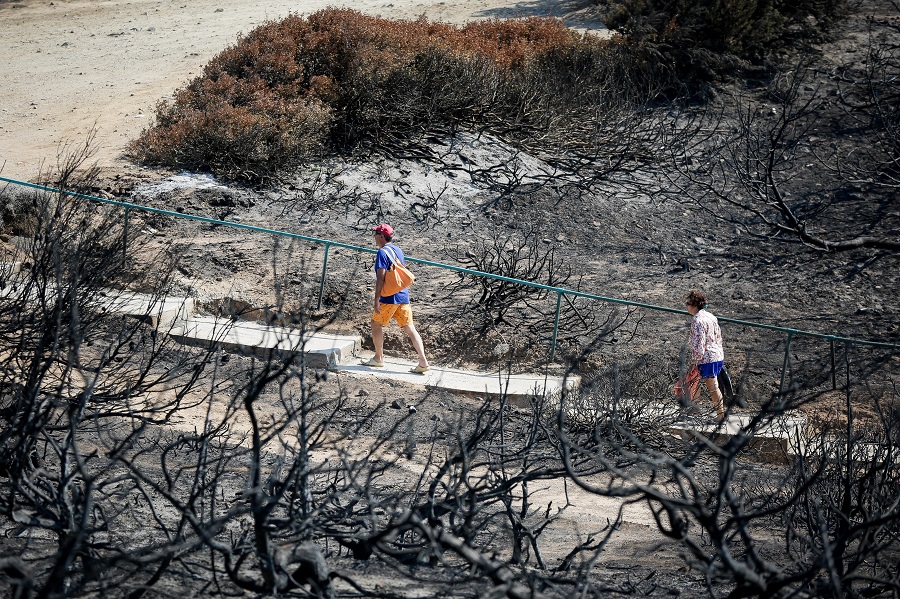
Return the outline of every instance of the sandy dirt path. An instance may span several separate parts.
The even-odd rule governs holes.
[[[517,2],[513,0],[457,0],[450,2],[407,0],[355,0],[349,3],[332,0],[265,0],[259,3],[242,0],[0,0],[0,175],[29,180],[42,168],[53,168],[62,143],[82,143],[93,128],[96,132],[94,159],[104,168],[125,168],[121,155],[126,145],[150,123],[156,103],[200,73],[203,65],[219,52],[235,42],[240,33],[292,13],[306,14],[331,6],[348,6],[369,14],[393,18],[415,18],[419,16],[459,24],[471,19],[559,13],[560,1]]]

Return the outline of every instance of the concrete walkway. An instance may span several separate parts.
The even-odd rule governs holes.
[[[806,437],[806,418],[800,415],[786,415],[777,417],[762,425],[754,428],[752,435],[747,433],[754,415],[747,413],[731,413],[722,423],[696,422],[690,419],[670,425],[670,429],[687,440],[698,439],[722,445],[733,437],[746,437],[747,446],[767,461],[782,463],[790,461],[793,456],[804,455],[808,452],[804,441]]]
[[[263,357],[288,353],[301,353],[309,366],[325,368],[342,375],[363,378],[369,377],[395,380],[430,388],[446,389],[458,393],[482,396],[497,396],[504,394],[512,400],[526,401],[532,395],[557,394],[564,388],[575,388],[579,382],[576,378],[546,377],[539,373],[505,374],[443,367],[434,364],[425,374],[410,373],[417,363],[387,356],[384,368],[371,368],[360,364],[374,354],[370,351],[362,351],[362,337],[351,335],[339,335],[322,331],[310,332],[230,318],[195,315],[193,299],[178,297],[155,297],[139,293],[108,290],[97,300],[98,307],[104,310],[146,320],[161,332],[186,345],[203,346],[219,345],[228,350]]]
[[[513,402],[526,402],[534,395],[558,395],[563,389],[572,390],[580,384],[579,378],[548,377],[538,373],[509,374],[499,371],[477,371],[433,365],[424,375],[410,372],[417,362],[387,356],[383,368],[365,367],[362,362],[373,356],[373,352],[362,350],[362,337],[351,335],[339,335],[321,331],[304,333],[298,330],[229,318],[195,315],[193,299],[184,297],[161,297],[127,291],[107,290],[99,293],[95,304],[99,310],[146,320],[154,328],[184,344],[204,346],[218,345],[229,350],[264,357],[286,353],[301,353],[309,366],[325,368],[344,376],[387,379],[475,396],[499,396],[504,394]],[[785,416],[754,432],[751,445],[772,460],[781,461],[806,451],[801,442],[806,424],[802,417]],[[723,424],[713,424],[689,419],[671,424],[668,430],[686,437],[700,437],[719,444],[732,436],[745,434],[751,417],[745,414],[732,414]],[[0,298],[18,296],[19,292],[8,282],[0,292]],[[658,406],[661,416],[666,410],[663,406]],[[18,268],[10,268],[14,277]]]
[[[171,337],[185,344],[207,346],[217,344],[228,350],[264,357],[282,354],[302,354],[309,365],[320,368],[333,368],[353,357],[362,345],[361,337],[330,334],[325,332],[304,333],[298,330],[227,318],[206,316],[191,316],[168,332]]]
[[[479,396],[499,396],[504,394],[509,398],[527,398],[534,395],[555,394],[561,392],[564,387],[570,389],[576,388],[579,382],[577,378],[546,377],[539,374],[510,374],[497,371],[491,372],[476,371],[432,365],[427,373],[419,374],[409,372],[418,362],[386,356],[382,368],[364,366],[360,363],[372,357],[374,353],[370,351],[361,351],[355,363],[351,362],[338,365],[336,371],[356,377],[384,378],[422,385],[426,388],[435,388],[444,389],[463,394]]]

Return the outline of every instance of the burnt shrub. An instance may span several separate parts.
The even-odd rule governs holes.
[[[728,72],[745,62],[761,65],[780,51],[823,37],[847,9],[848,3],[844,0],[621,0],[612,4],[606,20],[607,26],[622,33],[632,42],[643,44],[657,53],[659,63],[670,71],[675,80],[688,85],[711,81]]]
[[[418,147],[426,136],[467,126],[526,141],[542,140],[549,129],[589,114],[601,119],[594,106],[601,97],[621,74],[621,43],[572,32],[557,20],[536,18],[508,21],[482,21],[460,27],[425,21],[395,21],[366,16],[349,9],[325,9],[305,18],[295,15],[259,27],[211,60],[200,75],[157,106],[155,124],[130,145],[131,156],[141,162],[203,170],[252,183],[263,183],[325,153],[365,150],[402,151]]]
[[[21,235],[26,233],[36,218],[37,208],[32,194],[24,193],[11,193],[0,196],[0,234],[7,235]]]

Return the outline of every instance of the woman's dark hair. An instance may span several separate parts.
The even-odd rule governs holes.
[[[705,308],[707,304],[707,296],[703,293],[697,290],[693,290],[684,296],[685,304],[691,306],[701,309]]]

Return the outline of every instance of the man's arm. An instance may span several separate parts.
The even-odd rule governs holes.
[[[381,293],[384,283],[385,278],[386,270],[379,267],[376,271],[375,298],[374,299],[374,312],[379,313],[380,311],[380,301]]]

